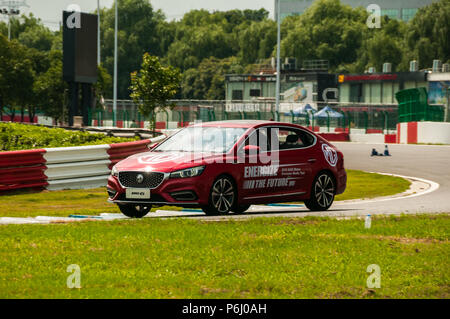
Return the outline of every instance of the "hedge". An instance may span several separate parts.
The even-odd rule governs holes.
[[[0,123],[0,151],[7,151],[54,147],[62,147],[107,144],[116,143],[138,140],[138,137],[130,138],[108,137],[101,133],[93,133],[77,131],[71,131],[60,128],[51,128],[15,123]]]

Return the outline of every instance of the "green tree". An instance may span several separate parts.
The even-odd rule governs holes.
[[[376,67],[377,70],[381,70],[383,64],[387,62],[392,63],[393,71],[404,71],[403,58],[405,54],[405,41],[404,39],[406,26],[406,22],[391,19],[385,16],[382,21],[382,28],[378,29],[372,29],[367,31],[368,34],[358,55],[360,60],[364,60],[364,53],[367,53],[367,61],[365,69],[369,67]]]
[[[27,49],[15,40],[13,41],[9,41],[2,35],[0,35],[0,102],[1,112],[3,114],[4,106],[8,106],[9,110],[9,114],[13,121],[17,109],[20,112],[23,120],[25,109],[33,102],[32,87],[34,81],[35,73],[33,69],[33,64],[28,54]]]
[[[0,119],[1,119],[5,110],[5,106],[9,101],[9,93],[11,84],[9,80],[12,69],[11,65],[12,56],[8,40],[4,35],[0,34]]]
[[[52,51],[49,57],[51,66],[44,72],[37,76],[36,80],[33,85],[33,92],[35,96],[35,105],[43,111],[45,115],[55,118],[56,120],[63,121],[64,113],[65,100],[67,85],[62,76],[63,69],[62,60],[62,55],[60,51]]]
[[[93,86],[95,99],[95,103],[94,104],[96,109],[103,109],[104,106],[102,105],[101,101],[112,89],[112,78],[107,71],[103,66],[98,66],[98,78],[97,82]]]
[[[152,55],[161,56],[165,53],[161,50],[168,46],[168,41],[164,40],[164,33],[167,29],[162,26],[167,26],[163,14],[160,10],[155,11],[148,0],[124,0],[119,2],[119,19],[118,23],[119,27],[118,42],[118,98],[124,99],[129,97],[130,73],[139,69],[139,58],[146,52],[150,52]],[[114,68],[114,30],[115,22],[114,7],[102,11],[101,39],[102,51],[102,65],[105,67],[109,74],[113,74]],[[113,96],[111,91],[109,97]]]
[[[213,57],[203,60],[197,68],[192,68],[185,71],[183,75],[182,86],[182,98],[193,99],[221,100],[225,99],[225,74],[239,73],[243,73],[243,68],[236,57],[221,59],[222,60]]]
[[[421,8],[409,23],[406,37],[407,45],[409,49],[408,60],[417,59],[421,68],[430,68],[434,59],[439,59],[445,62],[450,62],[450,0],[443,0]]]
[[[262,20],[264,21],[252,22],[249,27],[244,25],[239,34],[239,45],[240,47],[239,56],[243,64],[249,64],[254,63],[259,59],[265,59],[271,56],[277,41],[277,27],[275,22],[271,20]]]
[[[283,33],[282,36],[281,50],[282,56],[296,57],[301,64],[303,60],[318,59],[328,60],[332,69],[336,69],[339,65],[355,62],[358,58],[357,53],[363,42],[363,30],[367,29],[365,23],[368,16],[367,12],[363,8],[352,9],[350,6],[341,4],[339,0],[318,0],[301,15],[284,20],[282,26]]]
[[[131,73],[131,84],[130,88],[132,92],[131,97],[138,106],[139,112],[146,117],[150,117],[150,129],[155,130],[156,114],[156,108],[163,109],[169,106],[168,100],[174,97],[180,87],[181,75],[178,69],[168,66],[161,65],[158,57],[145,53],[143,56],[143,60],[140,71]]]
[[[44,25],[41,20],[37,18],[31,13],[27,16],[25,15],[21,15],[20,19],[12,17],[11,20],[11,39],[17,39],[22,44],[30,48],[34,48],[43,51],[49,51],[52,47],[52,45],[56,38],[62,36],[57,32],[53,32]],[[4,36],[8,36],[8,28],[6,23],[0,22],[0,31]]]

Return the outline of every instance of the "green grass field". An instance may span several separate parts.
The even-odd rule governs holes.
[[[148,219],[44,225],[1,225],[0,240],[0,298],[450,298],[450,247],[449,242],[450,214],[432,215],[372,218],[372,229],[365,229],[363,219],[338,220],[329,218],[260,218],[241,221],[210,222],[192,219]],[[380,265],[381,272],[381,288],[367,289],[367,267],[372,264]],[[77,264],[81,271],[81,289],[67,289],[67,266]]]
[[[106,202],[107,198],[106,189],[100,187],[99,189],[83,190],[45,191],[38,193],[22,192],[14,194],[11,193],[0,196],[0,217],[24,217],[47,216],[61,216],[66,217],[71,214],[82,215],[98,215],[101,213],[120,213],[119,209],[114,205]],[[337,196],[336,200],[342,200],[362,198],[370,198],[391,195],[403,192],[409,188],[410,182],[402,178],[395,177],[363,172],[362,171],[348,170],[348,184],[346,192],[344,194]],[[177,208],[171,207],[172,210]]]

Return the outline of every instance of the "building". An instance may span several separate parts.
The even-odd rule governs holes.
[[[415,72],[381,73],[347,74],[343,75],[338,75],[339,97],[339,102],[343,104],[350,103],[377,104],[384,105],[397,104],[395,93],[401,90],[422,87],[428,87],[427,78],[427,72],[423,71]]]
[[[317,104],[323,101],[324,94],[330,97],[330,93],[334,96],[332,92],[326,93],[332,89],[337,89],[336,76],[323,71],[298,71],[294,72],[282,71],[280,81],[281,111],[285,108],[289,111],[294,105],[297,106],[309,104],[317,109]],[[225,75],[225,81],[226,99],[229,111],[233,111],[233,106],[244,105],[240,103],[244,101],[247,108],[252,108],[252,102],[258,103],[266,101],[274,102],[276,91],[276,74],[242,74],[240,75]],[[236,110],[240,112],[246,110]]]
[[[391,18],[405,20],[403,21],[408,21],[414,17],[419,8],[423,7],[439,0],[378,0],[374,2],[373,0],[340,0],[342,4],[347,4],[353,7],[361,7],[366,8],[370,5],[375,3],[380,6],[382,15],[386,15]],[[315,0],[275,0],[275,17],[277,17],[277,1],[280,1],[280,15],[281,19],[291,15],[301,15]]]

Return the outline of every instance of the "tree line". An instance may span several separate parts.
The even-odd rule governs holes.
[[[187,13],[178,21],[167,21],[162,10],[155,10],[148,0],[120,0],[119,4],[118,99],[129,99],[131,92],[131,73],[139,70],[145,53],[158,57],[162,65],[178,68],[182,73],[179,88],[174,97],[182,99],[224,99],[224,74],[252,73],[258,64],[269,64],[276,51],[276,22],[270,19],[268,10],[237,10],[209,12],[205,10],[193,10]],[[420,68],[429,68],[435,58],[450,63],[450,0],[442,0],[420,9],[414,18],[408,22],[382,17],[381,28],[368,28],[366,24],[369,14],[363,7],[354,9],[336,0],[318,0],[301,15],[286,17],[281,24],[281,57],[295,57],[300,65],[306,60],[329,60],[330,72],[359,73],[373,66],[379,71],[385,61],[393,64],[393,71],[408,71],[410,60],[418,60]],[[48,114],[62,116],[62,105],[65,99],[66,85],[62,80],[62,31],[51,32],[41,21],[31,15],[12,20],[12,41],[7,42],[7,24],[0,22],[0,54],[0,113],[4,105],[17,106],[14,110],[22,113],[27,110],[32,113],[37,106]],[[98,97],[112,98],[111,78],[114,64],[114,8],[102,8],[101,13],[101,48],[102,64],[99,71],[101,81],[96,88]]]

